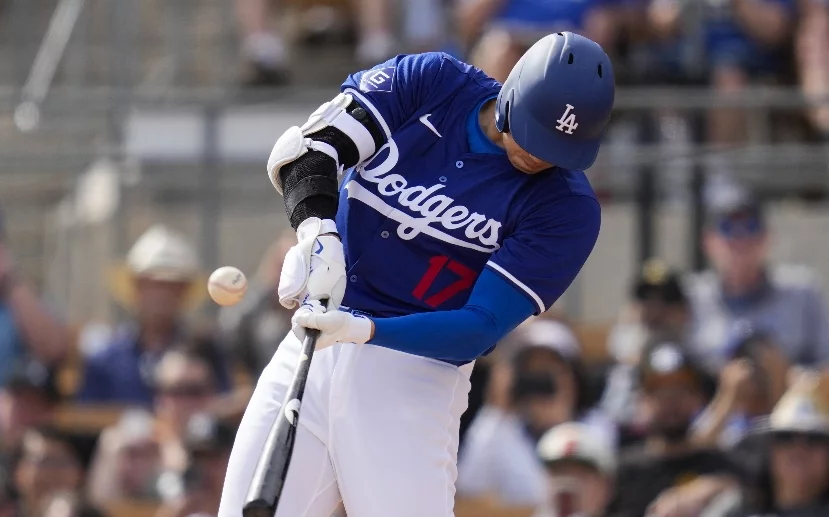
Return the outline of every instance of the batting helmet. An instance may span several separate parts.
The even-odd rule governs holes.
[[[508,132],[522,148],[536,157],[559,167],[575,170],[583,170],[592,166],[598,153],[602,136],[610,117],[615,95],[614,75],[610,60],[600,45],[585,37],[569,32],[548,35],[537,42],[522,56],[507,78],[497,99],[496,112],[496,126],[500,132]]]

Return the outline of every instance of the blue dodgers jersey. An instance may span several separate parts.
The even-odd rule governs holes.
[[[343,179],[336,223],[344,246],[348,279],[343,305],[382,317],[460,308],[466,303],[473,285],[483,269],[487,266],[517,286],[541,312],[547,309],[571,283],[597,238],[601,210],[584,173],[556,168],[532,176],[514,169],[505,154],[476,154],[470,152],[465,119],[481,100],[497,95],[501,85],[478,70],[441,52],[397,57],[370,70],[351,75],[342,86],[342,91],[351,94],[370,114],[389,140],[371,159],[349,171]],[[570,248],[589,243],[585,256],[576,260],[570,255]],[[582,213],[574,226],[569,214]]]

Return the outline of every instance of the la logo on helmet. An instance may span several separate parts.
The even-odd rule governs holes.
[[[559,120],[557,120],[558,123],[557,130],[562,131],[568,134],[572,135],[574,130],[577,129],[578,125],[576,121],[576,117],[575,113],[570,113],[575,107],[567,103],[566,110]]]

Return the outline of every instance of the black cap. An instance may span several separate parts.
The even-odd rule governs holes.
[[[746,190],[738,190],[716,201],[709,206],[707,218],[707,225],[712,230],[727,237],[740,237],[757,235],[765,232],[766,224],[762,204],[752,193]]]
[[[668,341],[654,341],[646,346],[641,358],[639,366],[639,378],[642,387],[646,392],[665,383],[676,381],[684,381],[698,384],[700,387],[704,387],[705,379],[705,373],[696,363],[681,344]]]
[[[18,362],[13,366],[5,389],[12,393],[25,391],[36,392],[52,402],[56,402],[60,400],[60,395],[56,383],[54,371],[37,361],[28,359],[25,359]]]
[[[211,415],[203,413],[195,415],[189,419],[186,428],[184,440],[185,448],[190,452],[212,452],[229,449],[232,447],[235,436],[234,430],[229,426],[221,422]]]
[[[633,296],[637,301],[655,300],[670,304],[687,304],[687,299],[682,284],[679,273],[671,269],[663,262],[657,259],[651,259],[644,264],[634,285]]]

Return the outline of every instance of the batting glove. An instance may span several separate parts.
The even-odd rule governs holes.
[[[368,318],[341,311],[326,311],[317,300],[304,302],[292,318],[292,330],[301,341],[306,337],[306,329],[316,329],[320,331],[316,346],[317,350],[339,343],[351,343],[362,344],[367,342],[371,339],[373,332],[373,324]]]
[[[289,310],[306,300],[328,300],[325,309],[336,310],[342,301],[346,285],[346,277],[343,247],[338,237],[334,235],[321,235],[336,232],[335,222],[329,219],[323,220],[313,217],[307,219],[300,224],[297,230],[298,243],[289,250],[285,257],[280,277],[278,292],[280,303]]]

